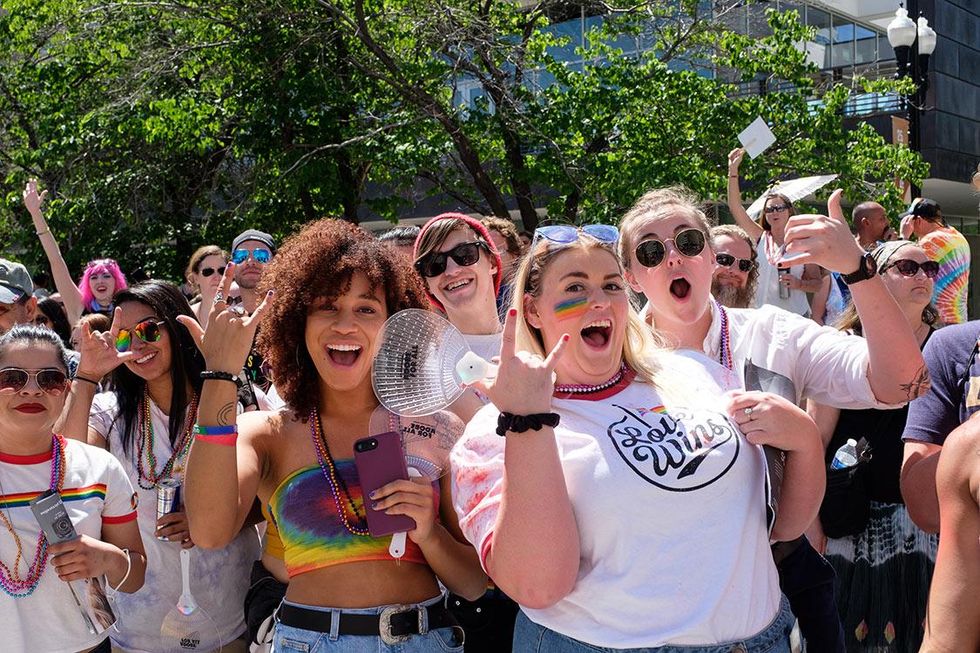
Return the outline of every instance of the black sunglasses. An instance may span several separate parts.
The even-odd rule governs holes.
[[[771,214],[776,213],[783,211],[787,211],[791,208],[787,205],[772,205],[764,208],[763,212],[767,214]]]
[[[883,274],[889,267],[894,267],[898,270],[900,274],[906,277],[914,277],[921,269],[927,278],[934,279],[938,276],[939,270],[939,263],[934,261],[927,261],[920,263],[910,259],[900,259],[884,267],[881,271]]]
[[[218,275],[223,275],[226,269],[226,266],[222,266],[216,269],[209,267],[202,268],[200,271],[200,275],[205,278],[209,277],[215,273],[216,271]]]
[[[750,259],[746,259],[738,258],[726,253],[718,253],[716,256],[716,263],[724,267],[731,267],[737,260],[739,272],[747,273],[755,267],[755,262]]]
[[[438,276],[446,271],[449,257],[459,266],[472,266],[479,260],[481,248],[489,249],[486,243],[479,241],[474,241],[460,244],[447,251],[432,253],[415,261],[414,266],[421,276],[430,278]]]
[[[705,234],[697,228],[689,228],[677,233],[674,238],[669,238],[662,241],[654,238],[643,241],[635,248],[635,255],[638,262],[645,267],[652,268],[663,262],[666,257],[666,242],[673,242],[675,249],[686,257],[695,257],[703,251],[706,244]]]
[[[19,368],[8,368],[0,370],[0,392],[20,392],[28,383],[32,376],[41,390],[46,393],[57,394],[64,391],[67,378],[65,373],[56,369],[27,370]]]

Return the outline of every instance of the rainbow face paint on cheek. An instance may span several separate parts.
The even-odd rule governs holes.
[[[583,297],[567,300],[559,303],[554,306],[555,315],[558,319],[563,320],[581,317],[588,311],[588,297]]]

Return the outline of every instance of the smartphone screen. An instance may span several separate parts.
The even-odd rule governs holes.
[[[416,528],[414,520],[405,515],[388,515],[383,511],[372,510],[369,496],[371,492],[395,480],[408,480],[407,466],[399,433],[392,431],[357,440],[354,445],[354,460],[363,494],[368,528],[371,535],[375,537],[410,531]]]

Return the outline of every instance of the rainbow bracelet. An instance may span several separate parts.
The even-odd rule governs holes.
[[[224,446],[235,446],[238,436],[237,429],[237,425],[223,426],[203,426],[195,423],[193,430],[196,442],[197,441]]]
[[[213,436],[237,434],[237,425],[219,426],[206,426],[198,424],[194,424],[193,431],[196,435],[207,436]]]

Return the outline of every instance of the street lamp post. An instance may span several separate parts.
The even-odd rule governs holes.
[[[896,11],[895,17],[887,27],[887,36],[889,43],[895,51],[898,65],[897,77],[909,77],[915,82],[915,91],[909,96],[903,96],[903,101],[906,107],[909,125],[909,146],[912,151],[920,152],[920,112],[925,110],[924,106],[928,87],[928,71],[929,57],[935,50],[937,39],[936,33],[928,24],[928,20],[923,16],[918,16],[918,25],[909,16],[909,12],[916,13],[918,0],[908,0],[909,10],[900,6]],[[913,185],[911,194],[916,197],[920,190]]]

